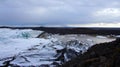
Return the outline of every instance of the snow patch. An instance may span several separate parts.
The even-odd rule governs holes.
[[[97,38],[106,39],[108,37],[102,36],[96,36]]]

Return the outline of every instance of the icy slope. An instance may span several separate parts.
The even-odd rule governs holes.
[[[15,57],[15,59],[11,61],[10,65],[11,64],[15,65],[14,66],[18,65],[16,66],[38,66],[45,65],[43,66],[47,65],[54,66],[59,65],[71,59],[72,58],[77,57],[75,56],[79,55],[80,51],[83,52],[87,50],[91,43],[87,44],[89,43],[84,44],[86,43],[83,44],[79,41],[75,40],[71,41],[68,41],[65,43],[62,42],[57,40],[58,39],[53,38],[49,39],[42,39],[38,42],[40,42],[40,44],[37,44],[30,47],[25,50],[18,53],[9,59],[4,59],[0,62],[3,63],[6,61],[8,61]],[[54,64],[55,63],[57,64]]]
[[[1,38],[6,39],[4,38],[8,39],[11,38],[9,39],[20,38],[32,38],[36,37],[41,33],[44,31],[37,31],[29,29],[20,30],[18,29],[14,30],[8,29],[0,29],[0,40]]]
[[[0,29],[0,59],[1,59],[13,56],[19,53],[20,52],[21,52],[30,47],[36,44],[39,44],[41,42],[39,41],[45,42],[45,40],[41,39],[33,38],[39,35],[42,31],[38,31],[28,30],[18,30],[4,29]]]

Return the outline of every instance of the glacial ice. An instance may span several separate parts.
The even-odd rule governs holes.
[[[6,61],[10,61],[10,63],[9,64],[21,66],[32,66],[49,65],[53,66],[57,64],[61,64],[71,59],[72,58],[76,57],[80,53],[84,53],[90,47],[96,43],[91,39],[89,37],[86,39],[82,41],[83,40],[76,39],[77,35],[71,35],[63,36],[57,35],[49,36],[49,38],[36,38],[37,36],[43,32],[44,31],[39,31],[28,29],[21,30],[17,29],[14,30],[10,29],[0,29],[0,66],[4,65],[6,64],[2,64],[6,62]],[[79,37],[87,37],[86,35],[82,35]],[[16,58],[13,60],[11,59]],[[68,36],[68,40],[67,38]],[[64,39],[65,38],[67,39]]]

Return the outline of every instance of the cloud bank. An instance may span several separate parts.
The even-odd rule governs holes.
[[[0,0],[0,25],[17,25],[21,24],[26,25],[60,25],[77,24],[90,24],[102,22],[103,23],[119,23],[120,21],[120,1],[118,0],[84,0]]]

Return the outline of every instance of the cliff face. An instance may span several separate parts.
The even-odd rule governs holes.
[[[120,39],[119,38],[117,39],[116,40],[112,42],[106,43],[97,44],[88,49],[88,51],[81,55],[78,55],[80,56],[76,58],[71,60],[71,61],[65,63],[62,67],[120,67],[120,62],[119,64],[120,60]]]

